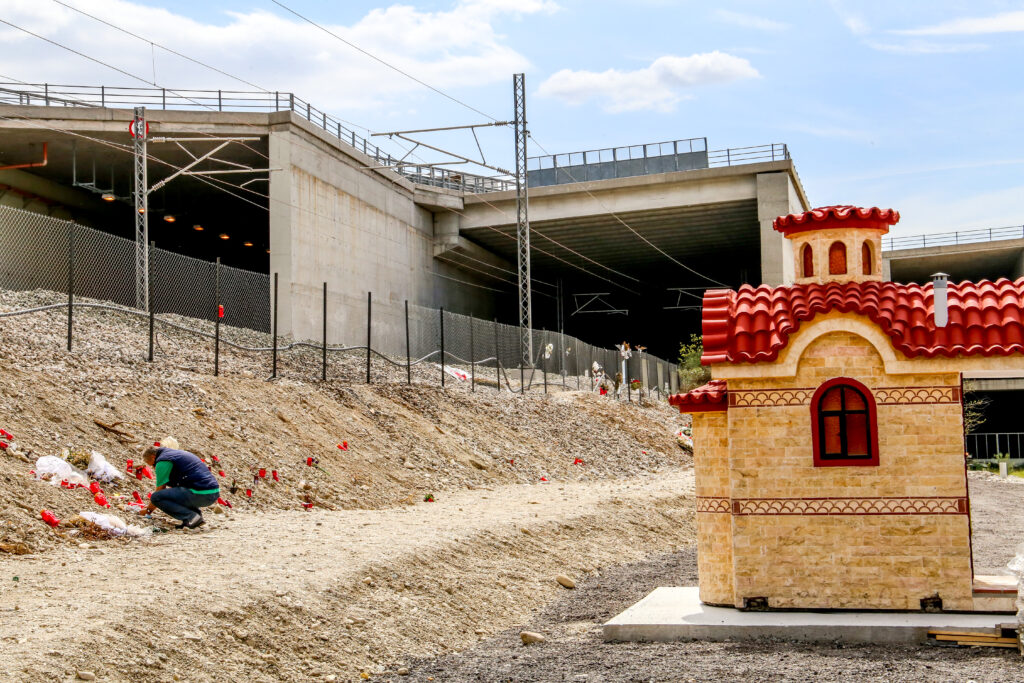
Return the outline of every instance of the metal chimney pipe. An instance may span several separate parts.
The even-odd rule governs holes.
[[[941,328],[946,327],[948,320],[948,304],[947,291],[949,274],[939,272],[932,275],[934,307],[934,320],[936,328]]]

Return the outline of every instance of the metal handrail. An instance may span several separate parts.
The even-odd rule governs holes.
[[[926,235],[891,237],[883,238],[882,245],[883,251],[888,251],[936,246],[945,246],[1024,238],[1024,225],[969,230]]]
[[[501,191],[515,188],[514,180],[497,177],[490,177],[443,168],[407,164],[385,152],[339,120],[292,93],[278,91],[270,92],[223,90],[204,90],[110,86],[91,86],[0,82],[0,103],[28,106],[115,107],[153,106],[162,109],[173,108],[182,110],[264,112],[290,111],[351,147],[371,157],[376,165],[387,167],[414,183],[475,193]]]
[[[1024,432],[975,432],[965,435],[965,445],[970,458],[988,459],[998,453],[1003,453],[1017,458],[1024,457]]]

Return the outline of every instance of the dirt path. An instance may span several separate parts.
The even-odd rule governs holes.
[[[506,486],[449,494],[435,503],[380,510],[277,512],[211,520],[210,531],[161,534],[141,543],[95,548],[63,548],[39,557],[0,557],[0,678],[26,681],[47,680],[82,669],[101,670],[101,681],[178,675],[182,680],[308,680],[308,676],[336,672],[343,681],[357,669],[393,666],[387,654],[402,651],[432,652],[428,642],[417,649],[401,638],[417,637],[409,627],[391,647],[387,641],[395,620],[458,611],[482,628],[460,628],[439,639],[441,651],[474,642],[479,636],[507,627],[558,590],[544,561],[557,566],[573,557],[576,572],[597,571],[598,564],[618,557],[637,558],[692,538],[692,527],[673,515],[692,514],[685,499],[693,499],[691,470],[672,470],[658,475],[606,482]],[[474,593],[499,588],[506,596],[498,600]],[[340,653],[326,644],[345,639],[350,651]],[[497,620],[473,620],[474,610],[479,616],[495,614]]]
[[[696,584],[697,578],[695,548],[690,547],[610,569],[581,582],[577,590],[563,595],[533,615],[531,619],[487,639],[467,651],[413,663],[409,677],[385,676],[392,683],[425,683],[432,680],[448,683],[476,683],[484,681],[607,683],[650,681],[820,681],[827,682],[868,681],[887,683],[898,681],[1005,683],[1024,680],[1021,658],[1015,650],[910,646],[878,646],[835,643],[818,645],[771,640],[752,642],[604,643],[600,625],[659,586]],[[971,472],[970,487],[976,565],[1000,571],[1015,545],[1024,541],[1024,479],[1000,480],[990,474]],[[548,638],[544,643],[523,647],[518,635],[521,629],[541,632]]]

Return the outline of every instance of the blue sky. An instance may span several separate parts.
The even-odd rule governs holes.
[[[1024,42],[1024,3],[996,2],[698,2],[567,0],[475,0],[325,3],[308,0],[282,0],[285,4],[456,97],[500,119],[511,118],[511,74],[519,69],[527,73],[530,128],[538,143],[552,153],[705,136],[711,149],[787,142],[812,203],[892,206],[904,215],[895,235],[1024,224],[1024,140],[1020,123],[1024,94],[1018,59]],[[341,117],[378,130],[473,123],[481,117],[390,71],[265,0],[175,0],[63,0],[75,6],[273,90],[291,90]],[[168,87],[247,88],[103,27],[48,0],[0,0],[0,16]],[[5,28],[0,35],[8,49],[0,57],[0,74],[32,82],[132,84],[127,77]],[[489,159],[511,164],[511,135],[495,129],[482,136]],[[451,135],[434,138],[467,152],[475,148],[470,137]]]

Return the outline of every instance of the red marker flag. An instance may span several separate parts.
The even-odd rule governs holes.
[[[343,441],[337,446],[339,450],[346,451],[348,450],[348,443],[347,441]]]
[[[41,517],[43,521],[52,527],[56,527],[60,524],[60,520],[51,512],[47,510],[43,509],[41,512]]]
[[[272,470],[272,477],[275,482],[279,482],[279,476],[277,470]]]
[[[218,305],[218,318],[224,318],[224,306],[222,305]]]

